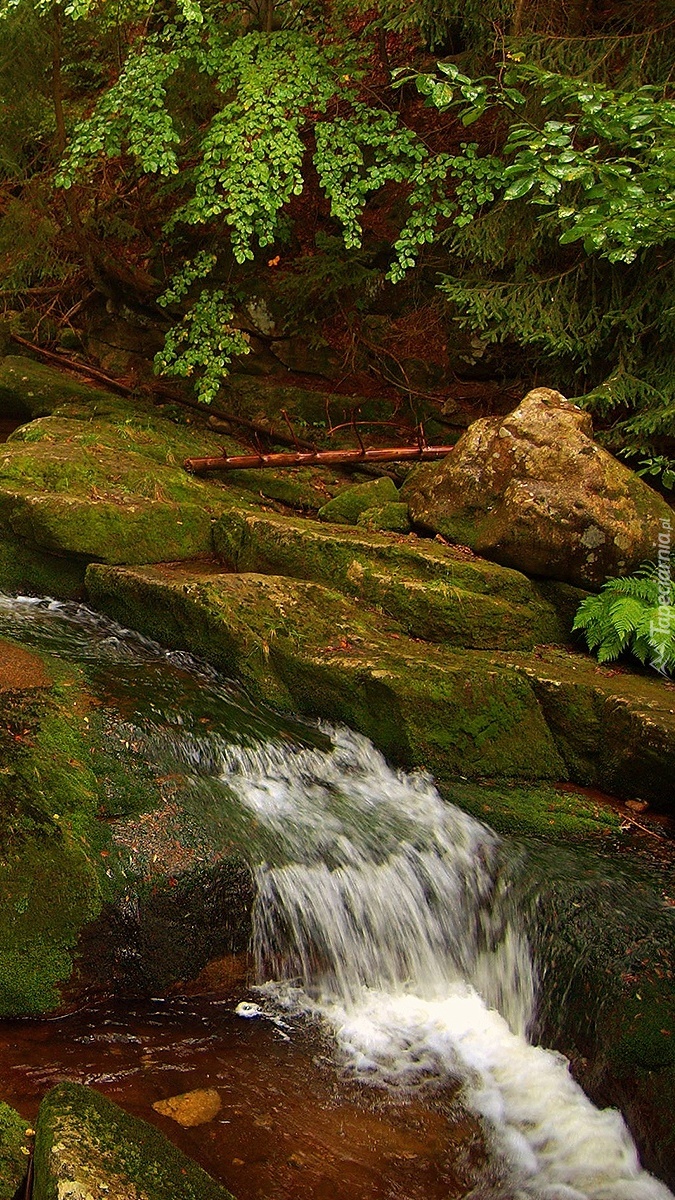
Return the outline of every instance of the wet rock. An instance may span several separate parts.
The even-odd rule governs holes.
[[[0,642],[0,820],[3,834],[0,861],[0,1017],[32,1015],[53,1009],[86,987],[117,986],[146,994],[196,976],[213,958],[245,950],[249,939],[252,884],[250,872],[240,853],[227,840],[216,804],[207,819],[190,809],[191,792],[150,769],[101,713],[100,702],[77,667],[68,667],[60,657],[24,647],[15,640]]]
[[[675,806],[675,691],[658,679],[602,669],[585,655],[552,649],[532,653],[453,649],[406,637],[400,624],[322,585],[276,575],[195,573],[188,567],[117,568],[94,564],[87,571],[87,585],[95,605],[127,625],[140,629],[170,646],[186,646],[244,684],[252,695],[283,710],[344,722],[366,734],[394,761],[406,767],[427,767],[439,777],[566,779],[643,796],[664,809]]]
[[[454,542],[467,545],[485,557],[533,575],[562,580],[583,587],[598,588],[607,576],[629,573],[642,562],[654,556],[662,520],[672,517],[672,510],[652,488],[592,440],[591,417],[548,388],[534,389],[508,417],[476,420],[444,462],[420,466],[403,487],[402,498],[408,501],[413,522]]]
[[[548,648],[533,655],[506,654],[503,661],[530,679],[545,719],[566,766],[565,777],[579,783],[597,787],[620,796],[642,797],[661,810],[675,811],[675,684],[666,683],[655,674],[650,676],[599,666],[585,654]]]
[[[195,1127],[210,1122],[215,1117],[222,1107],[222,1102],[219,1092],[214,1088],[198,1089],[155,1102],[152,1107],[156,1112],[173,1120],[184,1127]]]
[[[0,810],[3,833],[0,867],[0,1016],[32,1014],[54,1007],[59,1001],[59,984],[71,974],[73,950],[79,931],[100,910],[104,865],[97,852],[92,853],[91,840],[96,841],[98,781],[91,763],[97,741],[90,718],[89,701],[75,674],[60,665],[41,661],[43,657],[13,645],[11,654],[0,654],[0,685],[3,689],[0,728]],[[21,685],[16,677],[18,662],[27,669]]]
[[[32,1140],[33,1132],[24,1118],[7,1104],[0,1102],[0,1200],[13,1200],[26,1173]]]
[[[165,1138],[156,1128],[130,1115],[95,1090],[72,1083],[62,1083],[50,1091],[41,1104],[38,1121],[35,1155],[34,1200],[138,1200],[143,1197],[147,1200],[232,1200],[231,1194]]]
[[[406,638],[399,624],[319,584],[275,576],[254,574],[191,573],[189,569],[152,567],[138,569],[91,566],[87,585],[95,605],[126,623],[142,629],[169,645],[187,646],[245,684],[251,695],[283,710],[344,722],[365,733],[397,763],[453,773],[554,778],[564,769],[527,680],[513,672],[498,672],[489,656],[471,652],[455,652]]]

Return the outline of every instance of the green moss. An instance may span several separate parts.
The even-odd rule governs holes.
[[[51,554],[44,550],[31,547],[12,535],[5,532],[0,535],[0,591],[16,595],[20,594],[43,595],[66,599],[79,598],[83,595],[86,561],[64,555]]]
[[[319,509],[319,518],[323,521],[351,525],[356,524],[360,515],[367,510],[389,504],[398,504],[399,495],[395,485],[387,475],[377,479],[345,489]]]
[[[22,746],[7,763],[7,753],[2,754],[5,765],[0,781],[0,807],[3,813],[3,832],[0,856],[0,1015],[35,1014],[59,1003],[58,983],[68,978],[72,968],[72,954],[80,929],[99,911],[107,890],[98,849],[109,841],[107,831],[96,822],[99,782],[92,768],[92,742],[85,718],[69,710],[76,692],[57,686],[49,692],[34,693],[29,699],[5,694],[4,739],[0,746],[5,750],[8,734]]]
[[[358,528],[348,529],[258,512],[240,513],[232,510],[214,526],[214,544],[217,552],[238,570],[277,573],[327,584],[390,615],[412,636],[467,648],[527,647],[564,636],[554,608],[540,597],[537,586],[520,574],[497,565],[458,557],[451,549],[415,539],[404,541]]]
[[[615,838],[619,835],[621,826],[620,818],[610,809],[592,801],[581,793],[563,792],[547,786],[531,787],[462,783],[452,782],[443,789],[448,799],[503,834],[534,836],[549,840],[580,841]]]
[[[104,406],[116,397],[77,380],[65,373],[23,356],[8,356],[0,360],[0,410],[3,414],[25,416],[29,420],[52,412],[63,403],[75,401],[80,404]]]
[[[162,501],[155,502],[129,497],[126,502],[63,495],[0,493],[0,528],[9,529],[11,537],[23,539],[28,547],[40,548],[55,556],[73,555],[82,559],[97,559],[116,563],[176,560],[207,554],[212,550],[211,534],[212,520],[208,510],[195,503],[179,504]]]
[[[115,745],[77,670],[48,657],[49,672],[56,680],[49,686],[30,686],[26,692],[3,692],[0,735],[0,1016],[35,1015],[60,1003],[59,986],[71,976],[76,945],[83,928],[98,915],[106,902],[113,899],[126,883],[108,825],[100,815],[136,812],[153,807],[160,795],[148,773],[115,755]]]
[[[648,800],[656,807],[672,811],[675,806],[675,711],[672,689],[653,672],[635,673],[602,667],[587,655],[548,647],[537,652],[534,656],[509,653],[504,658],[529,679],[565,766],[565,776],[614,794]]]
[[[29,844],[0,863],[0,893],[2,909],[0,920],[0,962],[2,966],[0,985],[0,1016],[9,1016],[37,1014],[55,1007],[60,999],[58,985],[68,979],[71,973],[73,953],[81,928],[96,915],[101,906],[97,875],[84,849],[54,837]]]
[[[62,1083],[47,1094],[40,1107],[35,1152],[34,1200],[56,1200],[65,1195],[111,1194],[119,1200],[131,1200],[141,1194],[149,1200],[232,1200],[231,1194],[166,1139],[156,1128],[127,1113],[95,1090],[73,1083]]]
[[[550,778],[560,773],[562,765],[528,682],[514,672],[499,672],[486,656],[448,651],[409,640],[394,622],[346,599],[335,591],[316,584],[274,576],[191,573],[189,568],[170,570],[158,566],[136,570],[93,565],[88,571],[87,586],[96,607],[170,645],[186,646],[241,680],[255,697],[285,710],[347,722],[367,734],[391,757],[407,766],[423,766],[452,773]]]
[[[614,1013],[607,1018],[613,1033],[610,1055],[616,1067],[624,1071],[635,1068],[646,1071],[675,1073],[675,988],[671,982],[644,980],[634,986],[631,993]]]
[[[254,494],[264,499],[269,499],[299,510],[316,510],[326,503],[326,496],[331,496],[341,487],[341,481],[336,481],[333,472],[316,468],[300,468],[274,471],[270,469],[230,471],[223,479],[227,484]]]
[[[67,596],[77,594],[86,561],[134,562],[176,560],[212,553],[212,519],[242,499],[242,493],[234,486],[196,479],[185,472],[181,464],[186,456],[219,453],[224,440],[210,433],[160,417],[150,407],[111,397],[99,416],[96,403],[70,399],[55,412],[20,429],[0,450],[0,586]],[[75,559],[69,569],[58,570],[59,559]],[[251,493],[243,493],[243,508],[253,503]],[[228,441],[228,450],[240,450],[236,443]],[[44,569],[40,565],[40,555],[48,555]],[[16,548],[19,560],[12,562]]]
[[[408,507],[405,503],[392,502],[362,511],[358,518],[357,524],[366,528],[376,531],[387,531],[405,534],[410,532],[411,526],[408,514]]]
[[[17,1111],[0,1101],[0,1200],[13,1200],[20,1184],[26,1173],[30,1140],[26,1135],[27,1123]]]

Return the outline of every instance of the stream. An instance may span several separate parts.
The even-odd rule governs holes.
[[[197,814],[217,795],[229,814],[230,837],[246,851],[256,882],[250,963],[239,961],[211,994],[170,994],[144,1000],[108,997],[65,1017],[3,1022],[0,1029],[0,1094],[32,1120],[45,1088],[64,1077],[92,1083],[132,1111],[156,1123],[244,1200],[260,1196],[377,1200],[470,1196],[480,1200],[672,1200],[672,1192],[641,1168],[635,1147],[620,1113],[596,1108],[573,1079],[564,1057],[537,1044],[538,1013],[546,980],[533,944],[538,888],[527,877],[527,851],[442,799],[429,776],[393,770],[367,739],[350,731],[285,720],[255,707],[235,686],[186,654],[170,652],[78,605],[4,596],[0,601],[0,635],[80,664],[105,711],[143,761],[186,780]],[[187,1132],[152,1113],[152,1101],[197,1087],[218,1087],[225,1102],[215,1122]],[[487,1164],[479,1153],[482,1135],[489,1149]]]

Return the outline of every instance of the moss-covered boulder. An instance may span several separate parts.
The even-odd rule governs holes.
[[[86,393],[66,399],[53,413],[20,428],[0,450],[0,586],[8,590],[45,591],[61,596],[77,594],[87,561],[138,562],[190,558],[212,552],[212,520],[241,494],[235,488],[191,478],[181,467],[184,456],[218,451],[223,442],[212,434],[167,420],[140,402],[132,404],[109,395],[101,400]]]
[[[187,646],[242,682],[256,698],[288,711],[344,722],[367,734],[395,761],[407,767],[427,767],[439,773],[556,779],[564,769],[528,682],[518,672],[498,670],[488,654],[451,651],[407,638],[398,624],[319,584],[268,575],[195,572],[178,564],[174,567],[119,568],[91,565],[86,579],[89,593],[96,607],[172,646]]]
[[[107,1197],[111,1200],[212,1200],[234,1200],[228,1191],[168,1141],[156,1128],[124,1111],[94,1089],[72,1083],[62,1083],[50,1091],[41,1103],[37,1126],[33,1195],[35,1200],[84,1200]]]
[[[543,597],[537,585],[518,573],[477,558],[468,558],[449,547],[423,539],[403,540],[357,528],[333,526],[261,512],[231,510],[214,525],[214,545],[218,554],[238,571],[268,572],[321,582],[380,609],[396,620],[409,635],[464,648],[529,648],[538,643],[567,641],[568,628],[550,599]]]
[[[535,655],[505,654],[503,662],[523,673],[531,682],[547,724],[565,763],[566,777],[576,782],[628,797],[639,797],[662,809],[675,811],[675,685],[650,674],[600,666],[585,654],[551,648],[538,651]]]
[[[428,767],[441,780],[465,777],[572,780],[612,789],[625,796],[638,794],[666,808],[675,807],[675,687],[629,672],[619,674],[599,668],[587,657],[553,649],[528,653],[452,649],[407,637],[400,624],[327,587],[297,579],[253,573],[228,574],[181,565],[119,568],[93,564],[87,571],[87,586],[94,605],[123,623],[135,627],[170,646],[187,647],[244,684],[254,697],[284,710],[344,722],[365,733],[395,762],[408,767]]]
[[[5,1103],[0,1102],[0,1200],[13,1200],[25,1176],[32,1145],[32,1133],[25,1119],[15,1110]]]
[[[474,422],[445,461],[421,466],[404,485],[402,496],[409,504],[413,522],[498,562],[533,575],[562,580],[581,587],[598,588],[608,576],[627,574],[655,554],[659,534],[672,520],[672,509],[654,490],[593,440],[590,417],[550,388],[534,389],[508,417],[488,418]]]
[[[108,883],[99,853],[107,841],[103,828],[98,829],[97,810],[99,799],[96,773],[91,761],[95,740],[89,729],[89,705],[74,673],[47,666],[39,656],[11,642],[0,642],[0,687],[2,706],[0,725],[0,808],[2,815],[2,837],[0,851],[0,1016],[40,1012],[59,1003],[58,985],[70,976],[78,933],[103,905]]]
[[[407,504],[399,502],[390,502],[362,511],[358,518],[357,524],[375,531],[385,531],[406,534],[410,532],[412,528],[409,517]]]
[[[140,398],[128,399],[95,388],[27,358],[0,359],[0,410],[27,420],[0,449],[0,588],[14,592],[44,593],[62,597],[80,596],[87,562],[132,563],[184,560],[212,554],[212,520],[233,505],[243,509],[265,505],[283,509],[316,510],[349,484],[348,474],[309,467],[297,471],[242,471],[197,479],[183,470],[185,458],[243,452],[242,444],[169,405],[163,412]]]
[[[316,467],[299,467],[291,470],[253,469],[229,471],[220,478],[229,487],[240,489],[247,494],[249,501],[253,499],[263,503],[271,501],[280,506],[301,511],[316,511],[338,492],[350,483],[346,475],[340,472]]]
[[[382,477],[346,488],[319,509],[319,518],[324,521],[340,524],[355,525],[363,512],[388,504],[399,504],[399,493],[393,481],[387,476]]]
[[[100,411],[105,410],[114,398],[111,394],[95,387],[74,376],[50,367],[26,357],[11,355],[0,359],[0,415],[22,418],[30,420],[50,414],[65,403],[96,404]]]

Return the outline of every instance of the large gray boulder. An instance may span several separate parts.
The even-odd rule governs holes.
[[[401,496],[408,502],[413,522],[456,543],[466,545],[482,556],[532,575],[565,581],[582,587],[598,588],[608,576],[630,573],[643,561],[656,558],[659,534],[674,514],[668,504],[638,476],[593,441],[591,418],[556,391],[539,387],[528,394],[517,408],[505,418],[485,418],[473,423],[445,461],[421,466],[405,483]]]

